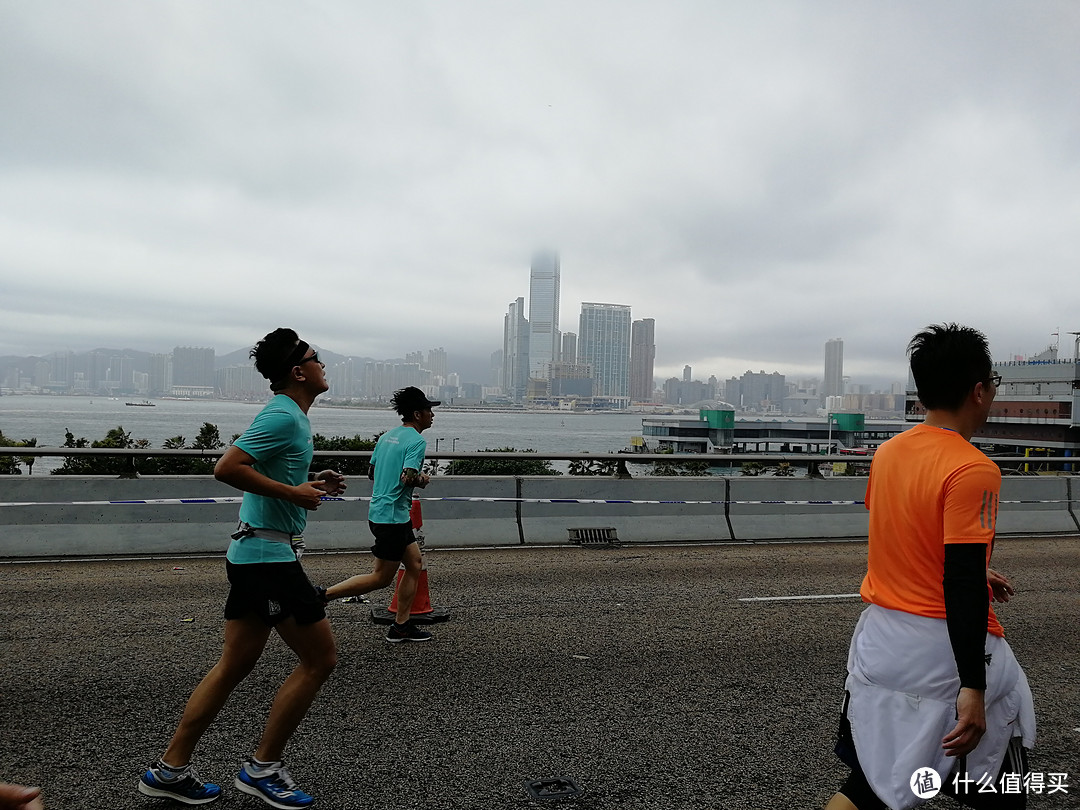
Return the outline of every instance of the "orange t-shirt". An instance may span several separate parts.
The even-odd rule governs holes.
[[[944,545],[951,543],[985,543],[989,562],[995,532],[1001,476],[998,466],[955,431],[921,424],[883,443],[873,458],[865,502],[870,512],[868,569],[860,590],[863,600],[887,608],[943,620],[946,616],[943,591]],[[991,605],[988,618],[988,633],[1002,637],[1004,633]]]

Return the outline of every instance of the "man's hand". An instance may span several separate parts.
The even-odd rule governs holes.
[[[957,724],[943,739],[942,744],[946,755],[954,757],[965,756],[976,748],[986,729],[984,701],[984,691],[968,688],[961,688],[956,701]]]
[[[326,494],[325,489],[327,483],[323,481],[316,481],[314,482],[306,482],[297,486],[292,488],[291,496],[287,499],[294,504],[308,510],[316,510],[321,503],[322,496]]]
[[[43,810],[44,806],[40,797],[40,789],[7,783],[0,783],[0,810]]]
[[[417,470],[413,468],[406,468],[401,472],[400,480],[403,485],[410,487],[418,487],[423,488],[427,486],[430,481],[430,476],[426,474],[422,474]]]
[[[332,496],[338,496],[344,493],[347,488],[345,481],[345,476],[334,470],[325,470],[316,475],[316,486],[320,486],[318,482],[322,482],[322,488],[325,495]]]
[[[1003,603],[1008,602],[1015,593],[1014,589],[1009,580],[1003,575],[991,569],[987,569],[987,575],[988,583],[991,589],[992,596],[992,600],[996,602]]]

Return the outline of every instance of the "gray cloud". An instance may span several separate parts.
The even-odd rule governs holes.
[[[843,336],[847,372],[901,380],[907,337],[928,322],[961,319],[985,329],[1000,356],[1039,351],[1058,327],[1075,330],[1080,113],[1071,101],[1080,79],[1080,12],[1072,2],[958,2],[940,6],[797,1],[757,4],[601,2],[406,4],[323,2],[227,5],[205,2],[8,4],[0,37],[0,275],[0,355],[110,344],[161,350],[182,343],[233,349],[284,323],[338,352],[384,357],[433,346],[482,358],[499,346],[506,303],[528,292],[528,257],[540,245],[560,250],[563,267],[562,328],[576,331],[579,301],[612,301],[657,320],[658,375],[675,374],[689,362],[702,377],[774,369],[796,376],[820,373],[825,339]]]

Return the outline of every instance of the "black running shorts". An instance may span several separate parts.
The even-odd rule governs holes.
[[[379,559],[396,562],[401,562],[407,547],[416,541],[413,531],[411,521],[399,524],[382,524],[369,521],[369,527],[375,538],[375,544],[371,548],[373,555]]]
[[[226,561],[227,574],[231,587],[225,606],[225,616],[226,620],[243,618],[254,612],[267,626],[273,626],[289,616],[294,617],[298,625],[310,625],[323,619],[326,615],[322,600],[307,576],[299,562],[236,564]]]

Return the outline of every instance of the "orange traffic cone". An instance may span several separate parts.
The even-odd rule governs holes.
[[[417,588],[410,611],[410,619],[419,623],[433,623],[448,620],[450,616],[448,609],[431,605],[426,560],[423,555],[424,537],[422,526],[421,501],[414,497],[410,510],[411,524],[421,552],[422,568],[417,583]],[[396,617],[398,596],[397,591],[404,574],[404,566],[400,566],[398,572],[394,595],[389,606],[380,612],[376,607],[372,611],[372,618],[379,623],[392,623]]]

